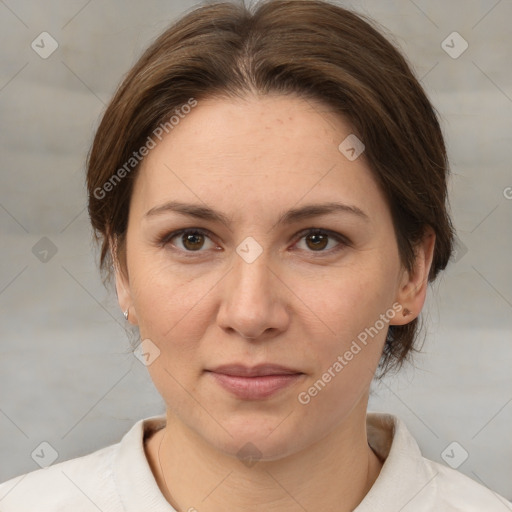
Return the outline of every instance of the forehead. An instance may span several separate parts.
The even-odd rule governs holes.
[[[294,96],[268,96],[243,99],[211,99],[199,102],[147,155],[139,171],[132,198],[134,207],[147,210],[172,199],[202,201],[209,204],[223,205],[225,211],[253,208],[253,213],[272,210],[300,202],[337,201],[356,203],[374,215],[382,214],[385,201],[364,158],[364,152],[356,160],[349,160],[339,148],[341,142],[352,134],[351,125],[319,102]]]

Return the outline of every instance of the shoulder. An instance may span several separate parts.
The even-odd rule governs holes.
[[[480,512],[484,510],[490,512],[501,512],[512,511],[512,503],[495,492],[460,472],[456,470],[439,463],[423,458],[424,464],[428,466],[434,475],[433,483],[436,491],[436,506],[443,507],[439,510],[458,512]]]
[[[384,512],[394,506],[404,512],[425,512],[434,510],[442,512],[512,512],[512,503],[486,487],[456,470],[428,459],[423,456],[416,441],[407,428],[404,422],[395,416],[381,413],[368,413],[367,418],[367,428],[369,444],[384,462],[380,474],[357,512],[377,511]]]
[[[118,444],[113,444],[92,453],[43,468],[18,476],[0,484],[0,511],[5,512],[19,512],[33,510],[40,512],[53,512],[69,510],[76,512],[82,512],[101,509],[105,512],[117,510],[111,506],[115,503],[115,488],[111,477],[112,467],[112,460],[115,455]]]
[[[69,460],[13,478],[0,485],[0,512],[26,512],[30,511],[45,512],[97,512],[123,512],[129,507],[135,510],[142,510],[149,502],[162,504],[163,500],[146,459],[144,441],[146,437],[165,424],[165,415],[138,420],[119,441],[89,454]]]

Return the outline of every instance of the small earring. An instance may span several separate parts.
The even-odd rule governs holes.
[[[125,320],[128,320],[129,311],[129,307],[127,310],[123,312],[123,313]]]
[[[403,313],[403,315],[404,317],[409,315],[410,313],[411,315],[411,311],[406,308],[404,308]]]

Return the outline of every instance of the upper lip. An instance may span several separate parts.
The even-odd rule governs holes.
[[[240,364],[232,364],[222,365],[207,371],[235,376],[251,377],[260,376],[275,375],[298,374],[303,372],[279,365],[267,363],[250,367]]]

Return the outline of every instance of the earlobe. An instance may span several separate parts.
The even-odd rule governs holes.
[[[138,325],[137,315],[136,314],[135,309],[132,303],[131,296],[128,283],[125,276],[121,270],[116,270],[115,278],[116,282],[116,291],[119,305],[123,313],[125,320],[134,325]]]
[[[137,317],[132,303],[129,282],[126,274],[122,269],[117,257],[116,252],[111,251],[111,255],[115,274],[115,286],[118,303],[125,318],[131,324],[137,325]]]
[[[402,272],[400,286],[397,297],[397,301],[402,307],[401,314],[397,315],[394,320],[390,323],[394,325],[405,325],[418,317],[424,304],[428,287],[428,279],[433,258],[435,243],[435,233],[431,227],[427,225],[424,235],[422,239],[415,248],[415,260],[413,270]]]
[[[127,289],[127,284],[123,275],[117,264],[114,264],[115,274],[115,284],[116,292],[118,303],[123,313],[129,309],[130,302],[130,298]]]

